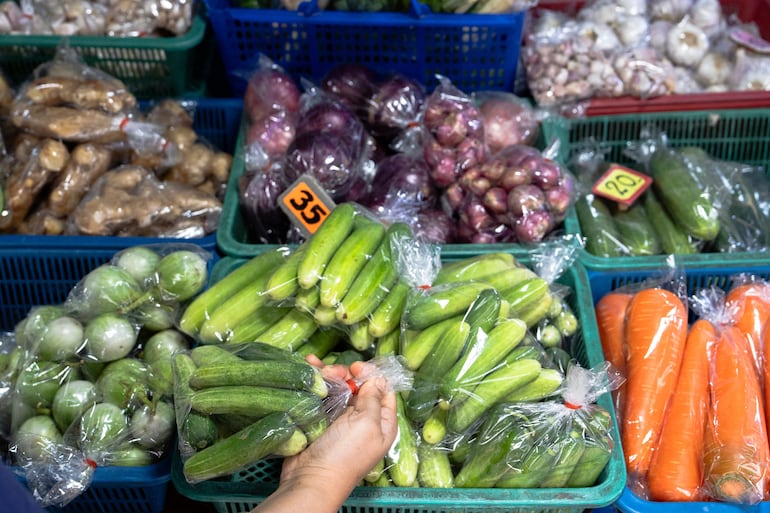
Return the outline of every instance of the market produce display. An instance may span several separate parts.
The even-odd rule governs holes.
[[[197,135],[192,127],[192,114],[183,101],[159,100],[145,113],[139,112],[137,100],[122,82],[83,64],[71,51],[62,48],[56,59],[40,66],[15,95],[8,107],[10,121],[2,128],[7,151],[2,160],[2,178],[5,201],[0,222],[1,232],[44,235],[126,235],[156,237],[200,238],[216,229],[232,160],[230,155],[216,149]]]
[[[569,435],[572,411],[559,398],[569,396],[564,374],[583,371],[570,354],[579,332],[578,319],[568,304],[569,291],[555,281],[574,260],[577,248],[571,238],[552,245],[527,268],[508,253],[487,253],[447,263],[440,262],[438,247],[416,239],[407,225],[398,222],[386,227],[358,204],[339,204],[312,237],[293,249],[285,247],[263,252],[225,275],[189,305],[180,319],[180,329],[203,344],[175,361],[190,399],[177,423],[187,432],[186,422],[207,424],[187,436],[184,476],[191,483],[220,478],[271,457],[280,456],[295,427],[311,441],[330,419],[317,417],[328,393],[301,358],[312,353],[329,363],[373,360],[390,354],[415,375],[411,386],[398,396],[399,437],[385,459],[366,477],[365,485],[413,487],[591,487],[608,462],[614,444],[609,431],[610,413],[594,404],[596,397],[575,401],[586,406],[578,415],[587,426],[585,435]],[[255,388],[257,360],[267,360],[278,369],[284,363],[298,372],[280,372],[283,391],[266,394],[263,402]],[[257,443],[254,454],[237,458],[229,438],[237,431]],[[266,433],[281,421],[273,407],[289,414],[296,424],[283,425],[274,438]],[[248,416],[232,429],[223,429],[221,416]],[[594,370],[601,388],[597,395],[609,390],[607,371]],[[563,415],[565,433],[547,422]],[[514,452],[508,433],[521,433]],[[250,424],[272,415],[265,425]],[[301,424],[307,413],[309,427]]]
[[[2,399],[7,408],[1,431],[9,446],[9,462],[21,468],[31,491],[42,505],[64,506],[89,488],[95,467],[103,466],[142,466],[152,464],[171,451],[176,429],[173,397],[174,385],[171,355],[191,348],[191,340],[175,328],[176,317],[185,304],[205,287],[208,277],[208,260],[212,257],[194,245],[158,245],[130,247],[117,253],[112,261],[93,270],[71,289],[64,304],[34,306],[12,333],[4,335],[2,380],[7,390]]]
[[[575,208],[582,233],[586,238],[586,250],[593,255],[601,257],[664,255],[672,254],[681,255],[701,253],[764,252],[768,246],[767,226],[770,213],[770,183],[763,167],[715,159],[699,146],[672,147],[666,143],[664,134],[636,141],[628,141],[625,153],[631,161],[627,166],[650,177],[653,184],[631,204],[616,202],[595,192],[592,188],[609,169],[612,163],[604,161],[597,144],[588,143],[572,157],[572,168],[580,180],[582,192],[576,201]]]
[[[459,90],[445,77],[432,92],[412,80],[397,74],[381,78],[365,66],[350,64],[333,69],[318,87],[305,83],[304,93],[287,74],[263,56],[260,68],[253,73],[244,100],[247,127],[244,154],[245,173],[239,178],[240,211],[254,243],[298,242],[302,236],[293,232],[276,199],[301,175],[311,175],[336,202],[355,201],[373,210],[382,220],[407,222],[415,233],[437,243],[539,242],[560,226],[574,197],[573,177],[565,168],[550,159],[550,153],[532,147],[540,126],[530,106],[514,95],[484,91],[469,95]]]
[[[22,35],[95,36],[138,37],[155,36],[176,36],[184,34],[189,30],[192,21],[194,1],[189,0],[126,0],[118,2],[99,0],[68,0],[54,3],[36,0],[18,2],[11,0],[5,0],[0,5],[0,34]]]
[[[767,365],[763,335],[770,309],[767,280],[746,272],[730,276],[724,289],[714,285],[705,285],[686,296],[680,277],[667,278],[655,277],[611,291],[597,299],[596,312],[604,352],[622,368],[627,380],[615,396],[628,475],[628,486],[637,496],[647,501],[704,502],[715,501],[747,505],[766,501],[768,441],[766,418]],[[688,311],[694,315],[688,325]]]
[[[522,49],[528,85],[534,99],[541,106],[566,106],[588,99],[628,96],[646,98],[675,94],[734,91],[764,91],[768,89],[767,72],[769,62],[767,56],[755,51],[735,35],[737,29],[754,36],[760,36],[756,23],[744,23],[733,13],[723,9],[719,0],[633,0],[627,1],[593,0],[584,3],[574,14],[564,7],[543,2],[533,12],[534,20],[524,38]]]

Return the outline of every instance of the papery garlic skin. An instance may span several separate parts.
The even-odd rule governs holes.
[[[719,53],[710,52],[705,55],[696,68],[696,77],[700,83],[707,87],[714,86],[720,84],[726,84],[732,71],[732,64],[725,56]]]
[[[705,55],[709,48],[708,37],[701,28],[686,20],[683,21],[673,26],[669,32],[667,37],[666,52],[670,60],[675,64],[690,67],[696,66]]]

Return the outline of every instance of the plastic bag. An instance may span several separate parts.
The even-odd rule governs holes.
[[[522,48],[524,64],[529,88],[539,107],[556,107],[578,116],[584,109],[583,102],[594,97],[613,97],[623,95],[624,85],[612,64],[612,51],[619,46],[619,42],[613,30],[604,24],[588,21],[584,22],[570,21],[562,25],[552,26],[539,26],[540,31],[525,34],[525,43]]]
[[[21,349],[17,346],[14,334],[9,332],[4,333],[0,333],[0,435],[4,440],[9,438],[11,426],[11,417],[13,396],[12,395],[13,389],[18,373],[18,366],[21,355]]]
[[[386,355],[372,358],[366,361],[366,365],[360,375],[343,381],[329,378],[325,379],[328,391],[328,395],[324,398],[324,404],[329,421],[332,422],[339,417],[363,384],[370,379],[383,378],[387,380],[389,389],[395,392],[411,391],[413,384],[413,373],[405,367],[402,358],[394,355]]]
[[[464,171],[457,181],[446,189],[443,200],[447,208],[458,215],[458,236],[461,241],[474,243],[511,242],[529,243],[541,241],[562,222],[575,196],[575,186],[574,179],[567,169],[550,158],[557,144],[542,152],[528,145],[513,145],[507,147],[475,166]]]
[[[620,355],[619,368],[625,364],[625,383],[618,392],[622,397],[616,400],[621,407],[619,417],[624,453],[629,476],[628,487],[641,497],[647,496],[647,476],[656,446],[651,441],[659,438],[667,410],[665,406],[674,394],[687,336],[687,299],[684,275],[672,256],[660,271],[646,280],[628,284],[612,291],[611,295],[630,294],[629,302],[620,302],[616,307],[597,309],[597,320],[606,334],[612,314],[617,313],[614,322],[619,323],[622,336],[602,338],[601,342],[605,355]],[[657,393],[649,395],[641,392],[652,385]]]
[[[296,135],[298,111],[300,107],[300,90],[292,78],[282,68],[261,53],[254,71],[250,73],[244,98],[244,120],[246,135],[244,150],[245,168],[247,172],[264,169],[277,159],[283,156]]]
[[[745,504],[756,504],[763,500],[769,476],[765,463],[770,455],[760,377],[757,368],[762,369],[760,357],[741,328],[733,324],[739,304],[725,299],[725,292],[716,287],[701,290],[691,300],[694,311],[703,319],[711,323],[716,334],[716,338],[711,349],[709,373],[710,393],[703,450],[704,468],[703,492],[708,497],[715,500]]]
[[[139,166],[123,165],[102,175],[72,213],[68,233],[84,235],[140,236],[186,238],[199,238],[213,232],[217,227],[222,208],[222,202],[211,194],[186,184],[159,181],[151,171]]]
[[[489,90],[475,91],[472,95],[478,107],[481,115],[484,128],[484,135],[487,148],[493,154],[508,146],[516,144],[534,145],[540,129],[540,122],[537,114],[528,101],[511,93]]]
[[[765,170],[760,167],[728,163],[724,162],[720,165],[735,166],[737,171],[731,174],[733,195],[728,212],[722,212],[729,217],[729,222],[723,224],[716,242],[719,251],[726,252],[757,251],[764,252],[770,247],[770,234],[768,221],[770,217],[770,187]]]
[[[439,84],[426,99],[422,113],[422,125],[427,133],[424,142],[424,156],[431,169],[431,175],[437,187],[446,187],[455,182],[465,170],[472,168],[483,162],[488,154],[484,137],[484,127],[480,112],[470,96],[459,90],[447,77],[439,77]]]
[[[170,364],[174,352],[189,350],[190,341],[175,329],[175,309],[204,288],[206,277],[207,256],[195,246],[158,244],[125,249],[116,254],[111,262],[93,270],[72,288],[65,304],[35,306],[15,328],[15,337],[21,351],[11,413],[10,448],[15,462],[24,470],[30,490],[45,505],[64,505],[88,488],[94,469],[99,466],[142,466],[157,462],[168,450],[175,428],[172,402],[173,380]]]
[[[323,401],[328,394],[327,385],[318,369],[312,366],[296,353],[258,342],[239,344],[199,346],[188,353],[179,353],[173,356],[175,383],[175,410],[185,479],[192,484],[235,473],[268,457],[296,455],[326,430],[328,423]]]
[[[570,288],[556,282],[571,267],[578,257],[578,250],[584,246],[581,239],[570,235],[550,240],[531,250],[531,267],[537,276],[547,284],[548,292],[538,304],[532,308],[523,309],[513,308],[512,314],[525,321],[538,342],[546,349],[553,348],[565,349],[571,355],[574,351],[574,337],[580,334],[577,316],[569,305],[568,298],[575,292]],[[537,285],[534,280],[531,285]]]
[[[594,402],[599,396],[613,389],[618,383],[617,377],[608,373],[605,365],[592,369],[585,369],[576,364],[569,366],[562,391],[563,402],[551,401],[531,404],[506,402],[498,405],[489,411],[471,448],[469,456],[462,465],[455,479],[455,487],[544,488],[589,487],[593,485],[608,462],[615,443],[610,434],[612,422],[610,413]]]

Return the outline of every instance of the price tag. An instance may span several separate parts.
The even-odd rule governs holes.
[[[629,168],[616,164],[611,164],[607,170],[595,183],[592,189],[593,193],[619,203],[627,205],[631,205],[652,183],[652,178]]]
[[[315,233],[334,208],[335,204],[323,187],[311,175],[302,175],[284,193],[279,196],[279,203],[281,208],[288,216],[293,224],[299,228],[307,238]]]

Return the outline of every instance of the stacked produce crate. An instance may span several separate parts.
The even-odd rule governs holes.
[[[699,509],[732,513],[749,504],[770,505],[748,472],[744,493],[718,495],[713,480],[686,499],[652,495],[639,469],[621,392],[639,386],[626,345],[618,357],[609,341],[603,300],[642,298],[648,287],[673,304],[683,328],[699,319],[715,322],[720,296],[758,283],[757,301],[770,302],[761,285],[768,279],[767,250],[770,240],[770,76],[768,0],[591,0],[587,1],[391,0],[224,0],[137,2],[134,10],[115,14],[100,6],[90,13],[105,14],[104,32],[97,32],[77,12],[43,8],[19,18],[8,2],[0,13],[15,33],[0,37],[0,70],[12,89],[7,104],[0,87],[0,111],[9,104],[9,126],[74,147],[87,141],[65,138],[46,122],[34,122],[11,98],[35,102],[34,87],[82,77],[57,76],[56,59],[69,52],[98,79],[116,79],[139,103],[118,129],[135,148],[159,137],[162,153],[156,177],[171,176],[185,141],[206,149],[176,169],[195,174],[218,153],[232,158],[214,186],[218,207],[202,231],[99,232],[102,217],[92,218],[93,232],[75,231],[69,219],[47,217],[54,181],[33,191],[23,228],[0,233],[0,355],[22,342],[27,366],[41,363],[36,330],[49,321],[36,307],[74,304],[85,279],[134,250],[153,249],[160,256],[184,248],[205,259],[204,287],[174,304],[171,328],[183,343],[162,361],[142,361],[154,386],[174,365],[173,388],[155,398],[177,401],[174,418],[178,444],[148,464],[98,467],[86,489],[63,508],[71,512],[122,511],[163,513],[168,486],[223,513],[251,510],[277,487],[281,461],[325,429],[327,418],[309,425],[266,413],[250,402],[199,399],[219,385],[192,378],[196,367],[222,381],[221,369],[200,355],[220,348],[238,362],[263,359],[296,367],[311,351],[330,364],[397,356],[414,380],[400,396],[399,428],[413,436],[413,468],[390,454],[347,498],[341,511],[512,512],[646,511]],[[599,373],[606,380],[622,375],[630,385],[607,384],[584,411],[599,411],[582,433],[568,432],[574,447],[541,426],[514,424],[516,415],[539,419],[537,408],[561,408],[570,362]],[[470,319],[421,357],[411,342],[452,320],[427,315],[422,323],[409,316],[411,302],[440,295],[451,282],[442,271],[468,287],[469,303],[457,310]],[[387,241],[402,238],[422,251],[434,243],[436,275],[415,283]],[[496,423],[536,436],[556,436],[523,457],[493,434]],[[261,439],[236,459],[224,449],[240,432],[256,438],[255,419],[281,428],[287,440]],[[503,326],[519,346],[492,357],[466,332],[502,333]],[[445,381],[463,366],[483,367],[476,350],[497,363],[471,385]],[[459,401],[457,393],[484,398],[495,372],[506,373],[513,405],[503,397]],[[176,299],[160,291],[161,273],[153,270],[142,283],[142,296],[162,305]],[[151,112],[170,98],[182,110],[159,130]],[[129,356],[143,360],[155,328],[135,322],[141,337]],[[13,172],[1,172],[7,206],[29,191],[11,187]],[[301,266],[313,259],[321,266],[320,283],[303,283]],[[497,271],[466,280],[458,270],[494,263]],[[688,57],[676,30],[696,38],[698,57]],[[348,211],[354,213],[343,237],[328,226]],[[469,448],[485,455],[484,443],[498,444],[489,461],[463,455]],[[62,94],[39,103],[48,108],[71,107]],[[464,425],[456,419],[481,403],[485,408]],[[8,132],[9,163],[19,150],[15,133]],[[88,309],[71,316],[86,326],[96,314]],[[141,301],[137,298],[117,310],[135,316]],[[191,123],[195,140],[180,140],[183,123]],[[130,164],[147,164],[159,155],[136,154]],[[743,393],[748,409],[764,401]],[[450,288],[443,309],[461,295]],[[438,465],[423,475],[419,459]],[[449,363],[451,340],[463,337]],[[514,374],[531,364],[530,380]],[[50,33],[36,35],[31,26],[46,26]],[[3,227],[14,209],[4,208]],[[534,386],[553,386],[535,395]]]

